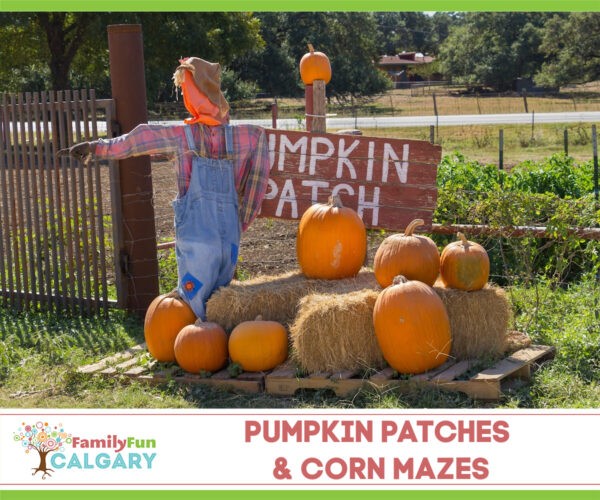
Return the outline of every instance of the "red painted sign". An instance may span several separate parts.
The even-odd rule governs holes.
[[[298,220],[312,203],[325,203],[331,194],[337,194],[341,197],[343,204],[356,210],[368,228],[384,228],[390,230],[403,230],[411,220],[421,217],[429,228],[437,200],[436,178],[438,165],[441,158],[441,147],[425,141],[381,138],[338,134],[319,134],[271,129],[267,131],[271,165],[269,185],[260,216]]]

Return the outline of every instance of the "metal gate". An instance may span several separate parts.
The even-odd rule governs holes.
[[[81,90],[2,95],[0,111],[0,304],[18,309],[44,308],[89,312],[103,311],[122,302],[121,278],[117,255],[120,247],[120,224],[115,219],[119,214],[119,185],[114,162],[89,161],[85,164],[69,157],[55,157],[58,150],[82,141],[92,140],[104,135],[113,137],[114,100],[96,100],[94,91]]]

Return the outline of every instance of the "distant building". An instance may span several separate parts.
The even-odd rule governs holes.
[[[386,72],[395,84],[396,88],[401,87],[403,83],[414,81],[421,81],[422,79],[415,71],[418,67],[429,64],[436,59],[431,56],[425,55],[419,52],[404,52],[394,55],[385,55],[381,56],[378,62],[378,68]]]

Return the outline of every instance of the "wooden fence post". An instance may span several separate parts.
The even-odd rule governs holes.
[[[326,133],[326,83],[322,80],[315,80],[313,83],[313,112],[314,114],[311,131],[319,133]]]
[[[159,293],[157,248],[150,158],[147,155],[118,161],[120,188],[121,214],[114,214],[120,222],[123,242],[120,254],[120,264],[124,277],[125,308],[130,311],[143,314],[150,303]],[[107,27],[112,95],[116,104],[116,117],[121,133],[127,133],[139,124],[147,122],[146,95],[142,32],[141,25],[111,25]]]
[[[504,138],[503,129],[500,129],[499,132],[499,169],[503,171],[503,158]]]
[[[313,106],[313,85],[308,83],[305,87],[305,116],[306,130],[311,132],[312,128],[313,118],[314,113]]]

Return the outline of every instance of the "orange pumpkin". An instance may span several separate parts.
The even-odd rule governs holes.
[[[311,85],[316,80],[323,80],[326,84],[330,82],[332,74],[329,58],[324,53],[314,50],[314,47],[309,42],[308,46],[309,52],[302,57],[299,64],[301,79],[305,85]]]
[[[144,324],[144,331],[145,341],[149,352],[155,359],[161,362],[171,362],[175,361],[174,347],[175,339],[182,328],[187,325],[192,324],[196,321],[196,317],[194,313],[187,303],[183,301],[177,293],[173,292],[172,293],[160,295],[152,301],[146,312]]]
[[[413,234],[415,229],[425,223],[422,219],[416,219],[409,224],[403,234],[395,234],[387,237],[379,246],[375,255],[373,268],[375,276],[379,284],[384,288],[391,284],[395,276],[402,275],[411,280],[417,280],[432,286],[438,277],[440,265],[440,256],[438,248],[431,238],[426,236]]]
[[[489,280],[490,264],[488,254],[484,247],[477,243],[468,240],[464,234],[459,232],[457,235],[459,240],[448,244],[442,251],[440,261],[440,268],[441,280],[446,287],[467,291],[481,290]]]
[[[174,347],[175,357],[178,365],[187,372],[194,373],[198,373],[202,371],[211,372],[218,370],[224,366],[228,358],[227,341],[227,336],[223,328],[219,325],[215,323],[198,320],[195,324],[184,327],[179,333],[176,338]]]
[[[430,370],[444,363],[449,357],[451,346],[451,335],[449,319],[445,305],[435,291],[429,286],[419,281],[408,281],[402,275],[394,279],[393,284],[382,291],[375,302],[373,313],[373,320],[376,337],[384,358],[391,367],[400,373],[415,374]]]
[[[338,279],[351,277],[356,275],[365,261],[367,249],[367,239],[366,230],[363,222],[354,209],[343,206],[339,196],[332,196],[327,204],[314,204],[305,211],[299,223],[296,242],[298,263],[305,276],[309,278],[330,279]]]
[[[288,338],[286,328],[281,324],[274,321],[264,320],[259,316],[253,321],[246,321],[237,325],[230,334],[228,346],[231,361],[240,365],[244,371],[256,372],[270,370],[284,362],[288,356]]]

